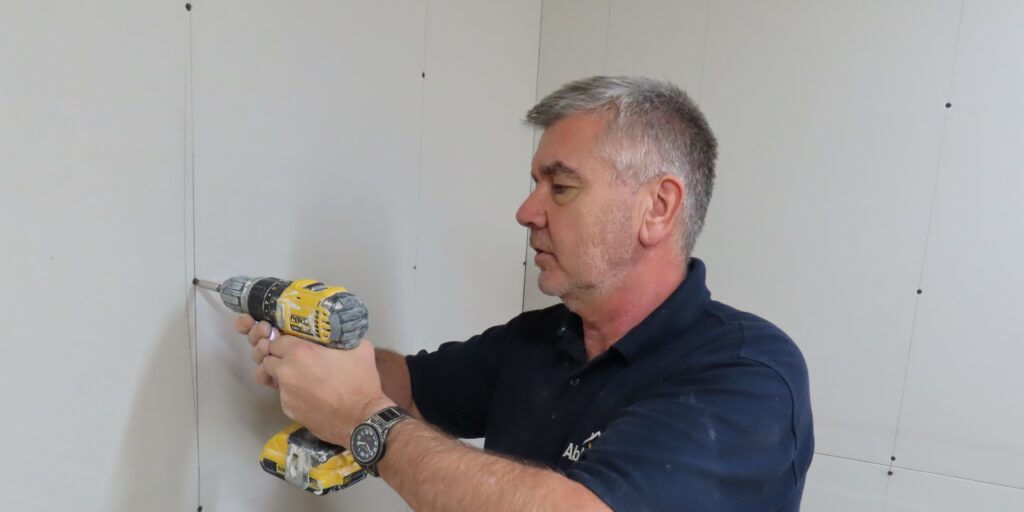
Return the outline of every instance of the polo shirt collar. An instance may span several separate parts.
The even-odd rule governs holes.
[[[669,297],[656,309],[612,346],[609,352],[618,353],[628,364],[659,348],[660,344],[671,342],[695,322],[704,306],[710,299],[710,293],[706,285],[706,269],[702,261],[691,257],[685,279]],[[568,353],[581,364],[585,364],[585,351],[583,343],[582,321],[578,315],[567,310],[567,314],[559,331],[559,348]]]

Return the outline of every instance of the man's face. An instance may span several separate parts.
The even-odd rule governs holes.
[[[561,297],[563,301],[588,298],[613,288],[619,283],[632,260],[638,244],[638,220],[637,195],[633,187],[615,178],[615,168],[595,151],[599,143],[607,121],[603,115],[582,114],[565,117],[545,130],[533,159],[531,174],[537,186],[517,211],[517,221],[530,229],[530,244],[537,252],[535,262],[541,271],[538,282],[541,292]]]

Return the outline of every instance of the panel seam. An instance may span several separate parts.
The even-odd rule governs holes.
[[[701,104],[703,86],[707,63],[708,47],[710,28],[710,23],[712,4],[711,0],[708,0],[707,5],[707,10],[705,22],[705,31],[702,52],[702,59],[698,84],[697,96],[696,100],[698,104]]]
[[[899,394],[896,423],[890,453],[889,474],[896,466],[896,451],[905,403],[906,388],[909,380],[909,370],[917,331],[916,330],[921,301],[921,295],[934,215],[949,114],[949,107],[947,106],[943,118],[939,139],[938,152],[935,163],[935,170],[932,187],[928,218],[925,228],[925,238],[921,255],[917,286],[918,286],[905,360],[902,383]],[[965,0],[961,0],[956,33],[953,48],[953,54],[946,91],[947,100],[951,97],[957,61],[965,4]],[[889,485],[887,482],[885,495],[887,501],[889,490]]]
[[[196,203],[197,190],[195,166],[194,133],[195,129],[193,95],[193,36],[190,4],[186,4],[186,32],[187,48],[185,72],[183,159],[184,167],[183,189],[184,270],[186,281],[185,311],[187,323],[189,367],[191,380],[194,421],[196,468],[196,508],[201,509],[201,479],[199,365],[197,326],[196,297],[195,288],[190,284],[196,273],[197,252]]]
[[[540,100],[540,81],[541,59],[543,40],[543,24],[544,0],[540,0],[540,11],[538,21],[537,51],[535,81],[535,88],[534,103]],[[525,239],[522,264],[522,286],[521,305],[520,312],[526,312],[526,293],[528,284],[527,265],[529,254],[529,241],[530,233],[528,228],[525,234]],[[531,133],[531,162],[532,156],[536,151],[537,137],[537,128],[532,126]],[[530,180],[527,180],[527,194],[532,193]]]
[[[424,142],[426,119],[425,113],[426,107],[426,73],[427,65],[429,26],[430,21],[429,12],[430,1],[427,0],[424,5],[423,39],[421,61],[420,104],[419,115],[419,132],[418,137],[414,223],[415,228],[413,248],[412,283],[412,298],[414,321],[414,326],[420,326],[421,317],[420,308],[415,306],[419,301],[418,288],[418,264],[422,225],[421,218],[423,187],[422,173],[423,175]],[[422,332],[423,328],[417,328],[416,332]],[[418,338],[415,343],[422,342]]]

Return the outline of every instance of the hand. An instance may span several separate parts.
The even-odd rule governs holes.
[[[234,326],[236,331],[242,334],[246,334],[251,348],[252,357],[257,366],[251,374],[253,379],[258,383],[277,389],[277,382],[259,366],[268,354],[270,341],[276,339],[282,334],[265,321],[257,323],[253,317],[247,314],[241,314],[236,319]]]
[[[367,339],[351,350],[341,350],[327,347],[285,334],[268,343],[269,354],[263,357],[260,366],[267,375],[275,380],[278,386],[283,411],[289,418],[301,423],[318,438],[336,444],[347,445],[353,428],[372,414],[395,403],[384,395],[376,367],[373,346]]]

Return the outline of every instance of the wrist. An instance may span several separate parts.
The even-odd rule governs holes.
[[[376,477],[380,476],[378,464],[386,455],[389,435],[393,427],[405,420],[412,418],[408,412],[394,404],[391,400],[375,399],[367,402],[364,406],[364,411],[374,411],[369,413],[366,422],[357,425],[350,436],[350,450],[356,462],[371,475]]]
[[[356,408],[356,416],[343,433],[345,442],[347,443],[355,427],[368,420],[371,416],[388,407],[397,405],[394,401],[383,395],[379,395],[371,398],[365,401],[361,407]]]
[[[372,398],[366,401],[361,411],[361,417],[360,422],[362,422],[374,414],[388,407],[398,406],[395,402],[386,396],[380,394],[380,396]]]

